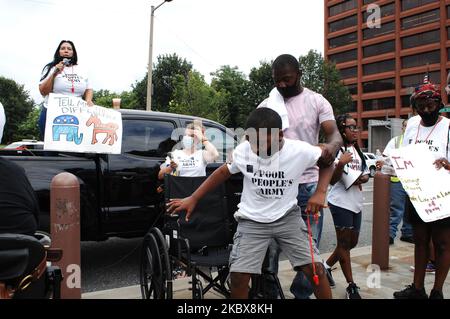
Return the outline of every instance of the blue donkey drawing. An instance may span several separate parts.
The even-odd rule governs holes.
[[[65,134],[66,136],[66,141],[70,142],[74,141],[76,145],[80,145],[83,139],[83,135],[81,132],[78,136],[79,125],[79,121],[77,117],[70,115],[60,115],[54,119],[53,124],[53,141],[60,141],[60,135]]]

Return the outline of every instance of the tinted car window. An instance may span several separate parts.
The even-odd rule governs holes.
[[[229,159],[234,148],[236,144],[234,137],[228,134],[219,128],[206,126],[205,135],[209,140],[216,148],[219,154],[219,158],[215,161],[224,163]]]
[[[146,120],[123,120],[123,127],[122,153],[124,153],[149,157],[165,157],[172,149],[172,147],[177,143],[171,137],[175,127],[174,123],[168,121]]]

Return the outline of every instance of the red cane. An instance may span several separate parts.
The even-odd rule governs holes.
[[[312,234],[309,217],[310,212],[308,211],[306,211],[307,215],[307,223],[309,240],[311,256],[312,260],[313,272],[313,280],[316,286],[320,285],[319,284],[319,278],[316,272],[316,269],[314,259],[314,254],[312,242]],[[318,221],[318,216],[316,216],[317,214],[314,217],[316,225]]]

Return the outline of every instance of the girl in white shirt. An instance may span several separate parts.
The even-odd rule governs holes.
[[[79,68],[77,53],[73,42],[68,40],[62,40],[55,51],[53,61],[47,64],[43,69],[39,87],[40,92],[45,99],[44,106],[41,110],[39,121],[39,126],[42,138],[44,138],[47,106],[48,97],[50,93],[55,93],[68,95],[83,98],[87,103],[90,106],[94,105],[92,101],[93,97],[93,90],[89,83],[87,75]]]
[[[214,145],[208,140],[204,133],[205,131],[204,127],[200,124],[196,123],[190,123],[186,128],[182,141],[183,149],[171,152],[171,156],[167,157],[165,162],[161,165],[158,177],[160,180],[164,179],[164,174],[172,174],[180,176],[206,176],[206,167],[207,163],[214,162],[219,156],[218,152]],[[201,145],[204,145],[204,150],[196,147]]]
[[[369,171],[365,162],[364,157],[357,143],[357,139],[358,129],[356,125],[356,121],[348,114],[340,115],[336,120],[337,126],[344,142],[344,149],[341,149],[336,156],[335,169],[331,182],[332,186],[328,196],[328,202],[335,226],[337,238],[337,246],[332,254],[325,263],[327,270],[331,276],[330,268],[339,261],[345,277],[349,285],[346,290],[348,299],[360,299],[359,289],[353,281],[350,256],[350,250],[355,247],[358,241],[361,222],[362,209],[363,201],[361,184],[366,183],[369,179]],[[351,186],[347,188],[342,178],[344,174],[348,174],[350,169],[362,173]]]

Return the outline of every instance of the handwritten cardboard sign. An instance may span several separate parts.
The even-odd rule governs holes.
[[[44,144],[44,150],[49,150],[64,151],[86,153],[99,153],[120,154],[122,141],[122,120],[121,113],[112,109],[96,106],[88,106],[85,101],[79,98],[58,94],[50,94],[48,103]]]
[[[437,170],[433,164],[435,158],[426,144],[414,144],[390,151],[390,157],[396,173],[416,210],[423,221],[427,222],[431,222],[445,218],[450,217],[450,176],[449,172],[443,169]]]

